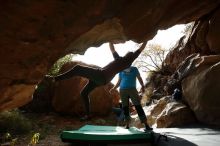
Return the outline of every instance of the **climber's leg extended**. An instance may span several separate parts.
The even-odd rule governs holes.
[[[98,83],[103,81],[104,80],[103,77],[102,73],[100,69],[101,68],[95,68],[87,66],[77,65],[73,67],[73,68],[66,72],[62,74],[55,77],[55,80],[62,80],[70,78],[74,76],[79,76],[83,77],[88,78],[88,79]]]

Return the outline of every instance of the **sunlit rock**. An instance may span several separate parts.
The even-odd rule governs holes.
[[[186,100],[191,108],[195,113],[196,116],[199,121],[205,123],[219,126],[220,120],[220,112],[219,114],[220,109],[219,104],[220,106],[220,91],[219,93],[220,85],[220,77],[219,79],[220,71],[220,56],[218,55],[213,55],[211,56],[204,56],[200,57],[200,61],[201,60],[199,64],[194,64],[198,67],[192,72],[191,72],[189,76],[184,79],[182,83],[183,94]]]
[[[195,121],[195,117],[193,116],[193,112],[191,111],[189,107],[188,107],[184,104],[178,101],[172,100],[170,96],[166,96],[157,101],[156,103],[151,105],[152,106],[144,107],[144,109],[147,117],[147,121],[149,125],[154,127],[161,128],[168,127],[181,126],[187,124],[196,122]],[[138,127],[143,127],[143,125],[141,125],[137,115],[134,115],[132,121],[132,125],[134,125]]]
[[[175,46],[171,50],[166,57],[165,62],[169,67],[172,71],[175,71],[180,64],[182,62],[190,55],[195,53],[199,53],[202,55],[219,54],[220,52],[220,42],[219,44],[220,31],[219,27],[220,23],[220,11],[216,8],[214,11],[206,16],[205,16],[194,23],[191,24],[192,26],[190,30],[188,30],[187,34],[180,39]]]

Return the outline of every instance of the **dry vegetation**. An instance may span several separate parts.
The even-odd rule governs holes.
[[[0,114],[0,134],[1,138],[0,145],[7,144],[10,146],[34,146],[32,145],[41,146],[66,146],[70,144],[66,143],[63,143],[60,138],[60,133],[64,130],[75,130],[86,124],[105,125],[116,125],[116,120],[113,114],[107,117],[94,117],[91,121],[85,122],[80,122],[78,118],[69,116],[63,116],[53,113],[35,114],[37,113],[22,113],[17,110],[9,112],[4,112]]]

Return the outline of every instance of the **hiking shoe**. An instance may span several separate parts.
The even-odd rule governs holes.
[[[129,125],[130,124],[126,124],[124,128],[127,129],[131,128],[129,126]]]
[[[147,125],[146,124],[144,130],[145,132],[152,131],[154,129],[152,128]]]
[[[126,121],[125,129],[129,129],[130,128],[129,123],[129,121]]]

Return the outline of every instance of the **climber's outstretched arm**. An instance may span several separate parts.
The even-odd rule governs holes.
[[[119,58],[120,58],[119,54],[116,52],[114,46],[112,42],[109,42],[109,47],[113,56],[115,60]]]
[[[137,51],[138,51],[142,52],[145,48],[147,43],[147,41],[143,42],[143,43]]]
[[[114,52],[116,52],[114,46],[112,42],[109,42],[109,47],[113,55]]]
[[[134,54],[134,58],[137,58],[140,54],[145,48],[147,43],[147,41],[143,42],[143,43],[140,47],[140,48],[135,51]]]

